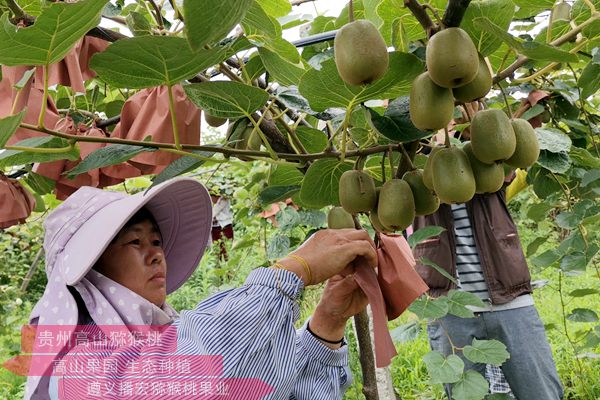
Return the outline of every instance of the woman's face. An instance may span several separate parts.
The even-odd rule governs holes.
[[[96,264],[95,269],[99,272],[131,290],[158,306],[162,306],[166,298],[166,261],[162,246],[161,234],[149,220],[144,220],[121,230],[115,240],[106,249]]]

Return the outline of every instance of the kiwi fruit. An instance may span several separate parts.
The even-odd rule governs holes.
[[[539,142],[535,131],[529,122],[523,119],[513,119],[511,123],[516,139],[516,147],[514,152],[511,157],[506,160],[505,163],[511,166],[519,168],[526,168],[534,164],[538,159],[540,152]]]
[[[428,215],[434,213],[439,208],[440,202],[438,196],[433,191],[433,190],[425,186],[423,178],[423,170],[417,169],[418,170],[408,171],[403,175],[402,179],[408,183],[411,189],[414,199],[416,215]]]
[[[487,164],[483,163],[476,158],[473,153],[470,142],[466,142],[462,149],[468,157],[475,180],[476,186],[476,193],[493,193],[500,190],[504,182],[504,169],[501,163]]]
[[[429,74],[426,72],[420,75],[413,81],[410,93],[409,104],[409,109],[410,119],[417,128],[421,130],[437,130],[446,127],[453,117],[454,109],[454,98],[450,89],[440,87],[431,80]]]
[[[374,180],[366,172],[355,170],[351,170],[343,173],[339,182],[339,198],[341,206],[350,214],[355,215],[360,212],[369,212],[376,206],[377,198],[375,184]]]
[[[438,85],[445,88],[455,88],[463,86],[471,82],[475,78],[479,68],[479,58],[477,50],[473,42],[467,33],[460,28],[452,27],[443,30],[432,36],[426,48],[426,65],[431,79]]]
[[[354,221],[352,215],[347,212],[341,207],[332,207],[328,213],[327,222],[328,220],[328,227],[331,229],[342,229],[349,228],[354,229],[355,227]]]
[[[412,224],[415,217],[415,201],[410,187],[408,183],[401,179],[391,179],[384,183],[379,194],[377,209],[377,215],[382,225],[393,230],[403,230]]]
[[[389,57],[387,47],[384,39],[373,23],[367,20],[356,20],[345,25],[337,31],[334,41],[334,54],[336,66],[340,77],[347,83],[351,85],[362,85],[374,82],[383,76],[387,70],[389,65]]]
[[[375,231],[382,233],[391,233],[393,230],[384,226],[379,219],[376,209],[372,209],[369,215],[369,219],[372,226]]]
[[[453,94],[456,99],[464,103],[468,103],[486,96],[492,86],[492,76],[491,71],[484,57],[479,53],[479,64],[478,71],[474,79],[466,85],[452,89]]]
[[[476,113],[471,122],[471,144],[474,155],[483,163],[490,164],[501,162],[511,157],[515,151],[516,145],[516,137],[510,120],[502,110],[498,109],[487,109]]]
[[[435,157],[432,161],[432,174],[434,189],[441,202],[449,204],[456,203],[463,203],[468,201],[474,196],[476,188],[475,180],[468,157],[463,150],[453,146],[449,148],[443,148],[436,153]]]
[[[423,182],[425,186],[431,190],[433,190],[433,181],[431,172],[432,168],[431,166],[433,158],[437,152],[443,148],[445,148],[441,146],[433,147],[427,157],[423,172]]]
[[[206,112],[204,112],[204,118],[208,125],[212,127],[218,127],[223,125],[227,120],[226,118],[222,118],[214,116]]]

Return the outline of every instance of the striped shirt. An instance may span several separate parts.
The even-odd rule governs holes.
[[[177,355],[221,355],[223,362],[223,377],[248,378],[257,378],[273,387],[274,391],[264,399],[289,399],[296,400],[341,399],[346,389],[350,386],[352,378],[348,365],[347,345],[335,351],[325,346],[303,328],[296,330],[293,325],[299,316],[298,301],[303,290],[303,282],[290,271],[259,268],[250,273],[243,287],[220,292],[199,303],[195,309],[182,311],[179,318],[174,324],[177,329]],[[50,387],[51,399],[57,399],[58,380],[52,378]]]
[[[454,228],[456,251],[456,265],[458,288],[476,295],[484,301],[490,298],[488,287],[483,274],[479,257],[475,243],[474,235],[465,204],[452,204],[451,206],[454,223]]]

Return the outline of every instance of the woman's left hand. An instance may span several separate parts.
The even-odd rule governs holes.
[[[338,274],[330,278],[325,288],[320,300],[310,321],[310,328],[317,335],[331,341],[336,341],[343,337],[347,320],[362,311],[368,305],[368,299],[362,290],[358,285],[352,273],[347,275]],[[336,348],[340,345],[335,347],[329,344],[329,347]]]

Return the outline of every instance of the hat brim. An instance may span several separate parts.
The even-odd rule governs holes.
[[[208,243],[212,225],[212,203],[207,190],[200,182],[190,178],[176,178],[158,185],[144,192],[118,199],[102,208],[81,226],[66,244],[62,253],[57,260],[57,266],[68,285],[73,285],[80,281],[92,268],[112,240],[131,217],[141,208],[145,206],[153,215],[161,232],[167,265],[166,288],[167,293],[171,293],[181,286],[192,274],[197,267]]]

